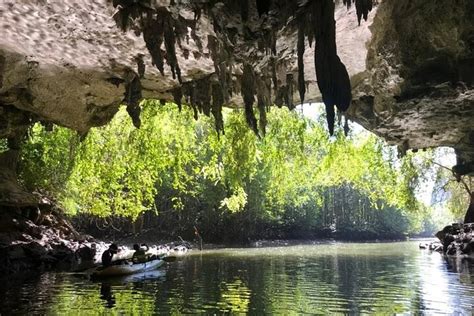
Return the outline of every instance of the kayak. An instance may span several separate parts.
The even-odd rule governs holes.
[[[160,259],[156,259],[143,263],[137,263],[125,262],[121,264],[117,265],[113,265],[105,268],[103,267],[98,268],[90,275],[93,277],[108,277],[115,276],[128,275],[141,272],[153,270],[163,265],[164,260]]]

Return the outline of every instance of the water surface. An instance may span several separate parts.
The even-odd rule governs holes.
[[[351,313],[402,314],[451,314],[472,315],[474,303],[474,264],[465,261],[447,262],[440,254],[418,249],[418,242],[398,242],[394,243],[329,243],[280,247],[240,249],[226,249],[195,252],[154,272],[101,282],[95,282],[67,273],[50,273],[20,281],[3,282],[0,286],[0,315],[19,314],[82,315],[109,314],[210,314],[234,313],[299,315],[304,313],[317,314]]]

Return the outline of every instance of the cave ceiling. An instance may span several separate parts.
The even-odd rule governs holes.
[[[120,104],[125,104],[134,124],[139,127],[139,101],[143,98],[154,98],[192,107],[197,115],[214,116],[217,130],[222,130],[221,106],[244,107],[248,125],[258,134],[264,135],[266,111],[270,105],[293,107],[303,102],[325,102],[330,132],[337,110],[398,147],[402,151],[447,145],[456,149],[460,174],[474,171],[474,1],[385,0],[380,1],[284,0],[179,0],[9,1],[0,1],[0,138],[20,136],[32,122],[54,123],[74,129],[85,135],[91,127],[105,125],[119,109]]]

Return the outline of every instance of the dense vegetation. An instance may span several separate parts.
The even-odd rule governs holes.
[[[339,131],[330,139],[323,123],[307,119],[285,109],[272,108],[268,115],[268,126],[266,136],[260,139],[246,125],[244,116],[238,109],[224,112],[225,134],[218,135],[210,118],[194,120],[192,111],[185,109],[180,113],[174,104],[161,105],[153,101],[144,101],[141,128],[137,130],[124,110],[119,112],[109,125],[91,130],[82,143],[74,132],[57,126],[49,133],[39,124],[32,129],[22,155],[21,178],[27,189],[45,192],[57,199],[67,212],[78,217],[80,223],[92,222],[100,226],[108,225],[121,230],[140,229],[152,229],[163,234],[191,237],[197,228],[205,240],[243,240],[258,238],[299,238],[318,237],[335,234],[341,237],[363,238],[394,237],[435,229],[429,209],[416,200],[415,193],[420,165],[410,154],[402,160],[397,159],[395,151],[373,135],[363,133],[346,137]]]

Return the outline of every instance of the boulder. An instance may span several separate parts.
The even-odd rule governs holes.
[[[474,257],[474,236],[473,231],[474,223],[462,224],[456,223],[445,227],[440,231],[436,233],[436,237],[440,240],[443,246],[443,251],[446,255],[453,256],[461,256]]]

